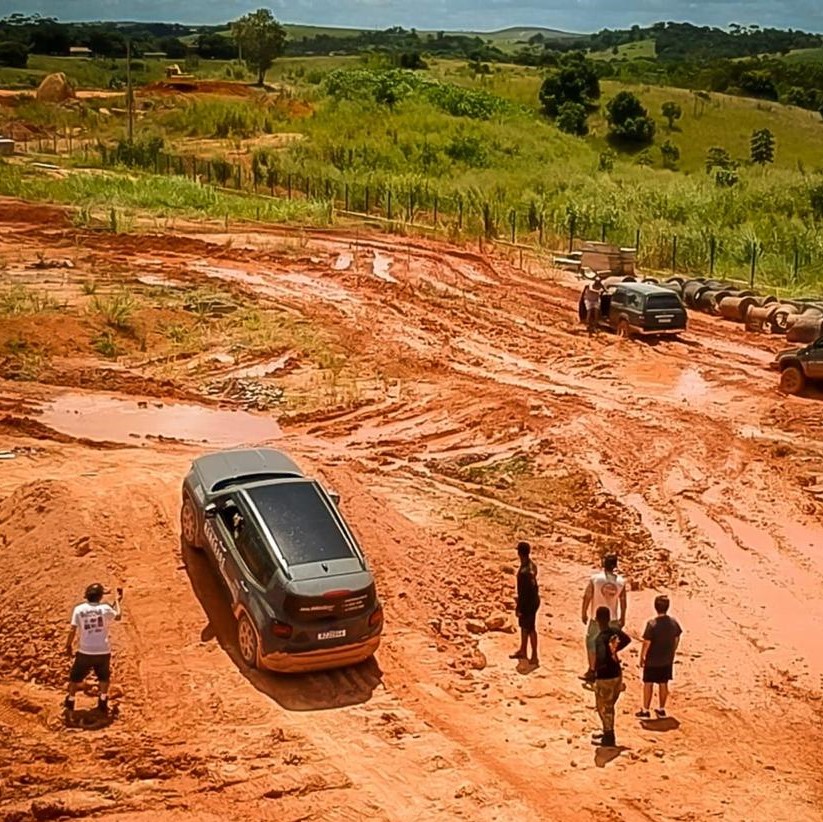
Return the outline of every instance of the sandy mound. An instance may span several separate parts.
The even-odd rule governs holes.
[[[0,578],[4,579],[0,597],[0,634],[3,638],[3,653],[0,659],[0,670],[4,676],[57,686],[64,685],[68,664],[64,651],[64,643],[72,606],[81,601],[86,585],[96,580],[112,586],[109,558],[97,545],[101,536],[92,501],[78,498],[67,483],[55,481],[39,481],[23,485],[0,503]]]
[[[36,99],[41,102],[60,103],[72,98],[76,97],[74,89],[63,72],[59,72],[46,76],[36,91]]]

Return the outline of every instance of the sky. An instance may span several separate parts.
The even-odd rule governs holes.
[[[511,26],[538,26],[578,32],[590,32],[606,28],[625,28],[664,20],[687,21],[697,24],[726,27],[730,22],[823,32],[823,4],[818,0],[744,0],[735,4],[719,0],[417,0],[411,3],[406,0],[262,0],[198,0],[181,3],[167,0],[0,0],[0,17],[16,12],[56,17],[61,20],[127,20],[213,24],[226,22],[261,6],[268,6],[281,22],[364,28],[384,28],[394,25],[425,30],[457,30],[488,31]]]

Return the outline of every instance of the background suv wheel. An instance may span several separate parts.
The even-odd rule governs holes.
[[[240,617],[237,624],[237,636],[238,648],[245,664],[252,668],[256,668],[258,659],[258,641],[256,632],[252,624],[247,615],[244,612]]]

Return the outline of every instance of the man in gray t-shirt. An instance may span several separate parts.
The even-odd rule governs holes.
[[[648,622],[643,633],[643,642],[640,659],[640,665],[643,670],[643,708],[635,714],[641,718],[650,718],[650,707],[653,695],[654,684],[658,684],[659,694],[659,708],[654,711],[659,719],[666,716],[666,704],[668,696],[668,683],[673,677],[673,665],[676,651],[678,647],[682,630],[678,622],[667,614],[670,604],[668,596],[662,595],[655,598],[654,604],[657,616]]]

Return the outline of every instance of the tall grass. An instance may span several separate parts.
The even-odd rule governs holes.
[[[100,174],[77,171],[59,178],[0,164],[0,195],[73,204],[88,214],[97,209],[118,209],[150,212],[159,216],[199,216],[283,222],[302,222],[322,224],[328,221],[329,209],[325,202],[310,200],[273,200],[265,198],[229,194],[184,178],[131,173],[127,176],[115,173]]]

